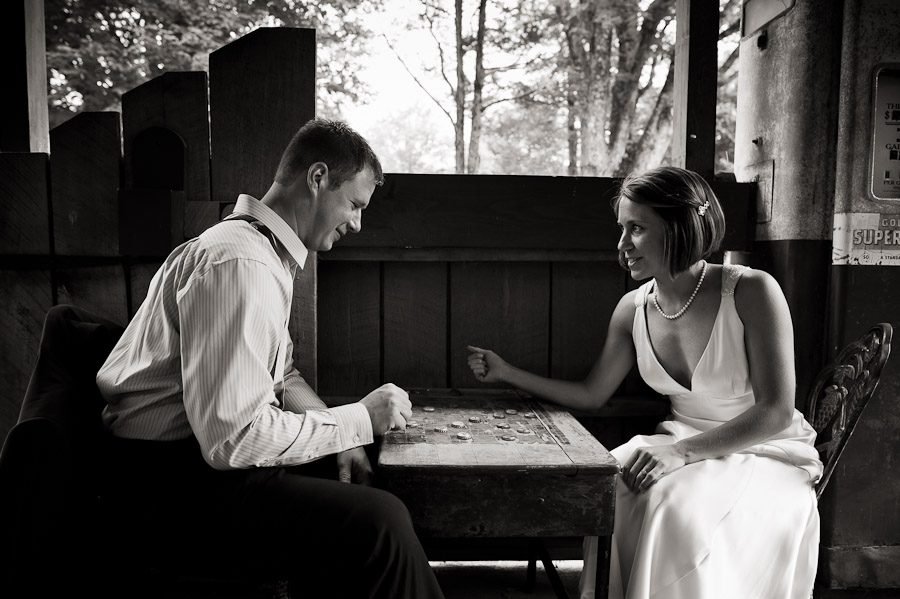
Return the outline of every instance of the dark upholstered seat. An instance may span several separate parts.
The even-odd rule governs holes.
[[[112,522],[102,517],[101,478],[104,472],[104,432],[100,415],[104,402],[95,383],[95,376],[124,330],[121,325],[69,304],[52,307],[46,315],[37,358],[16,425],[11,429],[0,452],[0,512],[6,519],[2,541],[5,557],[0,562],[0,597],[161,597],[196,598],[222,596],[222,587],[229,589],[225,596],[271,597],[282,584],[275,581],[251,581],[200,571],[192,564],[182,564],[176,573],[152,563],[136,563],[129,548],[121,545],[128,522]]]

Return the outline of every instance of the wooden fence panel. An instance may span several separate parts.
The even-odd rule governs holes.
[[[605,340],[610,317],[621,296],[626,292],[626,272],[615,262],[553,262],[552,267],[552,299],[550,367],[551,377],[569,380],[581,380],[586,376],[599,356]]]
[[[49,269],[1,269],[0,274],[0,304],[3,308],[0,312],[0,357],[0,380],[4,381],[0,387],[0,445],[15,424],[37,355],[45,315],[53,304],[51,274]]]
[[[318,388],[318,374],[317,331],[319,316],[316,311],[318,288],[318,264],[316,252],[310,252],[303,270],[299,272],[294,282],[294,290],[291,308],[289,330],[294,347],[293,358],[294,364],[306,381],[314,390]]]
[[[315,116],[315,95],[316,65],[315,30],[292,28],[259,28],[226,45],[210,54],[209,68],[211,141],[214,158],[212,166],[212,192],[214,201],[233,202],[241,192],[260,198],[271,185],[282,153],[295,132],[307,121]]]
[[[81,265],[57,269],[54,279],[58,304],[72,304],[123,325],[128,323],[127,283],[124,268],[120,263],[109,265]]]
[[[211,199],[222,207],[221,218],[230,213],[239,193],[246,193],[261,199],[273,181],[282,153],[298,129],[315,115],[316,65],[316,33],[314,29],[286,28],[259,28],[211,53],[209,72],[210,128],[211,151],[214,158],[211,167]],[[315,256],[311,255],[305,272],[295,282],[294,301],[289,327],[295,346],[294,359],[298,368],[314,389],[320,378],[316,371],[319,360],[317,325],[319,320],[316,269]],[[187,219],[185,234],[195,233],[192,219]],[[326,387],[340,380],[339,376],[326,379]],[[345,388],[346,379],[337,386]],[[368,374],[360,380],[370,380]]]
[[[451,264],[450,289],[450,387],[479,387],[467,365],[467,344],[495,351],[511,364],[544,376],[548,375],[550,320],[550,271],[548,263],[530,262],[486,262],[474,263],[460,262]]]
[[[43,153],[13,153],[5,152],[0,154],[0,255],[50,255],[49,208],[48,188],[49,170],[48,155]]]
[[[381,349],[381,338],[380,265],[376,262],[322,262],[319,266],[319,285],[318,312],[320,327],[318,343],[318,392],[323,395],[360,396],[382,384]]]
[[[447,342],[448,299],[448,266],[446,262],[385,262],[383,287],[384,301],[384,382],[392,382],[402,387],[444,387],[448,385]]]
[[[128,316],[129,320],[132,318],[146,298],[151,280],[162,264],[162,260],[158,262],[138,262],[130,263],[128,267],[129,303],[129,312]]]
[[[138,172],[143,165],[135,161],[142,160],[135,147],[135,140],[144,133],[153,128],[165,129],[177,135],[184,147],[183,162],[177,166],[183,170],[182,187],[176,189],[183,191],[187,202],[210,202],[210,142],[209,107],[207,74],[202,71],[189,72],[171,72],[162,74],[122,95],[122,112],[125,156],[125,187],[131,188],[148,186]]]
[[[52,160],[50,166],[54,245],[55,254],[65,256],[92,256],[113,257],[119,255],[118,220],[118,190],[120,186],[121,152],[122,141],[120,115],[115,112],[85,112],[77,115],[51,130]]]

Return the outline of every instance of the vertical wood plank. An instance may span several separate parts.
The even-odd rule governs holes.
[[[551,366],[551,377],[569,380],[583,380],[600,355],[606,336],[610,317],[619,300],[626,291],[626,273],[618,264],[606,262],[556,262],[552,266]]]
[[[125,163],[125,187],[136,187],[135,178],[134,146],[135,138],[152,127],[159,127],[177,134],[184,145],[184,174],[183,189],[186,202],[202,201],[207,203],[210,199],[210,134],[208,88],[207,74],[202,71],[165,73],[123,94],[122,99],[122,110]]]
[[[321,332],[318,336],[318,385],[320,395],[362,396],[381,384],[380,265],[376,262],[321,262],[318,271],[318,327]]]
[[[318,264],[316,252],[310,252],[303,270],[299,272],[294,284],[289,331],[294,347],[292,358],[295,366],[306,381],[315,391],[318,387],[317,362],[317,328],[318,316],[316,312]]]
[[[118,256],[118,190],[120,186],[121,149],[122,138],[119,112],[86,112],[77,115],[52,130],[50,136],[53,154],[50,165],[51,193],[55,254],[68,256]]]
[[[220,219],[229,214],[238,195],[245,192],[260,199],[271,185],[282,154],[295,132],[306,122],[315,117],[316,50],[315,29],[281,28],[260,28],[210,54],[209,81],[211,164],[211,199],[221,206]],[[323,317],[317,311],[317,267],[311,254],[305,272],[295,281],[290,330],[295,344],[294,363],[313,388],[318,388],[321,377],[316,373],[319,360],[317,321]],[[337,386],[343,389],[354,386],[348,380]],[[340,377],[330,379],[321,392]],[[347,366],[347,355],[338,362]],[[371,375],[360,375],[365,382]],[[346,338],[336,345],[347,344]],[[375,369],[376,380],[381,368]],[[368,372],[366,366],[359,372]]]
[[[51,275],[49,270],[0,270],[0,304],[3,308],[0,312],[0,357],[0,379],[3,383],[0,387],[0,445],[16,421],[38,351],[44,318],[49,308],[53,305]]]
[[[550,308],[550,271],[548,263],[528,262],[462,262],[451,264],[450,289],[450,383],[452,387],[469,387],[478,386],[466,363],[466,346],[471,344],[495,351],[509,362],[519,367],[544,376],[548,375]]]
[[[127,324],[128,312],[125,271],[121,264],[115,265],[91,266],[80,266],[61,269],[57,270],[55,279],[57,294],[57,303],[62,304],[71,304],[123,325]]]
[[[384,264],[384,382],[392,382],[402,387],[445,387],[447,383],[447,262],[389,262]]]
[[[0,254],[17,255],[50,255],[49,207],[48,188],[49,168],[48,155],[41,153],[5,153],[0,153]]]
[[[130,303],[128,317],[129,321],[132,318],[146,298],[151,280],[161,266],[163,262],[136,262],[129,265],[129,271],[128,284],[130,287]]]
[[[0,53],[3,57],[3,78],[4,90],[0,97],[0,152],[23,152],[50,153],[49,120],[47,105],[47,79],[45,25],[43,0],[8,0],[0,4]]]
[[[315,30],[292,28],[260,28],[211,53],[209,72],[212,155],[212,192],[214,201],[231,202],[242,192],[260,198],[272,183],[282,152],[300,126],[315,116]]]
[[[676,0],[676,13],[675,86],[673,104],[672,164],[698,173],[709,180],[713,178],[715,166],[715,142],[717,75],[718,68],[717,57],[719,6],[718,0]]]
[[[219,216],[221,209],[220,204],[216,202],[184,202],[184,240],[195,238],[208,228],[220,221]]]
[[[184,192],[158,189],[133,189],[121,188],[118,194],[118,210],[119,252],[124,256],[165,256],[184,241]]]

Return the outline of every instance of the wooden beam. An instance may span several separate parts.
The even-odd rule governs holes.
[[[675,79],[672,152],[672,164],[698,173],[709,180],[713,178],[715,167],[715,137],[717,78],[718,72],[717,51],[719,12],[718,0],[676,0],[676,24]]]
[[[47,75],[45,49],[44,0],[8,0],[0,4],[0,53],[3,57],[2,90],[0,97],[0,152],[50,153],[50,149],[47,101]]]

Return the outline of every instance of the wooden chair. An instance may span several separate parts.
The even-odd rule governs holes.
[[[865,334],[845,347],[832,362],[821,371],[810,393],[806,417],[817,433],[817,448],[824,466],[823,476],[816,486],[817,499],[821,496],[851,435],[862,412],[877,387],[882,370],[890,354],[892,327],[889,323],[879,323],[870,328]]]

